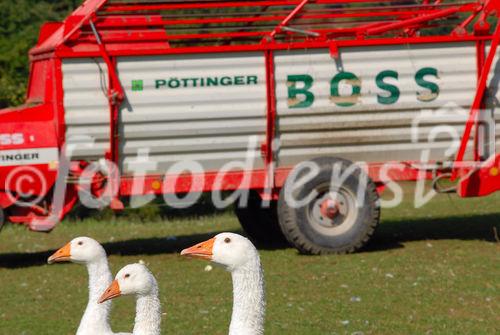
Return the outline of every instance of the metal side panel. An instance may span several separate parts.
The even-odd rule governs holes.
[[[156,163],[154,171],[164,173],[174,163],[184,160],[194,160],[201,164],[205,171],[219,169],[232,160],[245,161],[250,138],[257,138],[250,151],[252,167],[259,168],[264,166],[260,151],[260,144],[264,141],[266,126],[266,103],[265,60],[262,53],[225,53],[223,54],[210,54],[144,57],[122,57],[118,59],[119,75],[126,92],[126,100],[121,111],[121,129],[123,140],[121,144],[121,153],[124,158],[124,172],[132,173],[132,165],[137,158],[138,153],[148,151],[149,159]]]
[[[500,154],[500,108],[496,108],[494,116],[495,118],[495,131],[493,136],[490,136],[495,139],[495,144],[494,148],[490,151],[490,156]]]
[[[280,51],[275,55],[277,91],[278,132],[281,142],[278,161],[279,166],[293,165],[303,160],[325,155],[337,156],[355,161],[373,162],[411,160],[422,160],[422,151],[428,149],[432,160],[443,160],[454,155],[459,143],[449,141],[454,137],[459,139],[473,98],[477,81],[476,72],[476,51],[474,43],[418,45],[341,48],[339,60],[333,59],[328,49],[318,50]],[[436,137],[436,141],[429,143],[428,137]]]
[[[106,95],[108,82],[107,67],[102,61],[90,58],[64,59],[62,64],[65,114],[67,147],[67,151],[72,148],[72,157],[76,160],[80,159],[92,161],[103,158],[105,153],[109,148],[109,107]]]
[[[491,71],[489,77],[487,97],[486,112],[492,114],[496,124],[496,130],[495,135],[496,141],[496,145],[494,149],[490,151],[491,155],[500,153],[500,49],[499,49],[493,62]],[[489,52],[489,46],[485,49]]]
[[[264,141],[266,126],[266,90],[264,57],[262,53],[239,53],[233,54],[190,55],[143,57],[123,57],[118,59],[118,71],[127,96],[120,113],[120,152],[124,173],[132,173],[130,165],[146,153],[154,164],[147,173],[165,173],[172,164],[182,160],[196,160],[206,171],[220,168],[230,161],[249,161],[254,168],[262,168],[264,164],[260,151],[260,144]],[[74,144],[73,155],[74,159],[96,160],[103,157],[109,146],[109,108],[106,96],[107,78],[106,66],[101,62],[91,59],[71,59],[63,62],[66,119],[68,144]],[[175,85],[169,84],[173,78]],[[253,143],[251,150],[246,149]]]

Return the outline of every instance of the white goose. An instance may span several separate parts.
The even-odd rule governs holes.
[[[108,264],[106,252],[102,246],[95,240],[87,237],[78,237],[73,240],[58,250],[48,258],[48,264],[67,261],[80,264],[86,264],[89,277],[89,297],[87,306],[77,331],[76,335],[114,335],[109,324],[108,320],[111,307],[111,302],[104,304],[98,304],[98,300],[102,292],[108,287],[112,280],[112,276]],[[131,333],[116,333],[124,335]]]
[[[232,317],[229,330],[229,335],[260,335],[264,333],[265,298],[264,289],[264,282],[263,273],[258,252],[252,243],[246,237],[231,233],[221,233],[211,239],[181,251],[181,255],[209,260],[226,268],[232,274],[233,290],[233,308]]]
[[[159,335],[161,331],[160,325],[161,323],[161,306],[159,298],[159,292],[156,280],[147,267],[141,264],[130,264],[121,269],[117,274],[115,279],[102,295],[98,303],[103,303],[111,299],[124,295],[136,295],[136,312],[135,323],[133,331],[133,335]]]

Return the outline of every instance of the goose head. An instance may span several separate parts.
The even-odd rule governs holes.
[[[91,238],[87,237],[77,237],[58,250],[48,258],[48,263],[50,264],[58,262],[65,262],[67,261],[75,263],[86,264],[101,259],[102,257],[106,258],[106,253],[104,249],[98,242]]]
[[[258,253],[255,247],[250,240],[240,235],[232,233],[221,233],[210,239],[195,245],[189,248],[182,250],[181,255],[194,258],[198,258],[208,260],[224,267],[230,271],[243,267],[247,264],[254,261],[258,257]]]
[[[117,273],[115,279],[102,295],[98,303],[102,303],[108,300],[124,295],[145,295],[154,294],[157,287],[156,280],[146,266],[136,263],[138,264],[131,264],[124,267]]]

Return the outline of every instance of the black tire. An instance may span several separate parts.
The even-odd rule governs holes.
[[[235,213],[243,229],[251,240],[258,245],[263,246],[280,246],[288,244],[282,232],[278,221],[277,208],[277,201],[270,201],[270,207],[262,208],[262,200],[260,195],[255,191],[250,191],[247,207],[242,208],[235,206]]]
[[[1,207],[0,210],[0,232],[4,226],[6,222],[6,219],[4,211]]]
[[[314,189],[318,195],[301,207],[295,208],[288,205],[285,194],[290,186],[286,184],[281,190],[278,205],[278,215],[281,228],[288,241],[302,253],[309,254],[342,254],[355,252],[361,248],[368,242],[380,220],[379,196],[374,183],[361,169],[354,167],[352,162],[342,159],[325,157],[311,160],[319,166],[319,173],[311,180],[296,188],[293,193],[295,199],[305,199]],[[341,185],[334,184],[334,190],[330,189],[334,163],[338,164],[341,175],[349,168],[354,169]],[[360,181],[366,182],[366,187],[360,193],[365,199],[360,205],[359,197],[357,197]],[[308,171],[298,172],[296,180],[305,175]]]

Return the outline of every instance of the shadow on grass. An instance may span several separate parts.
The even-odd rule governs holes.
[[[108,255],[120,255],[124,256],[168,254],[179,253],[183,249],[206,240],[221,232],[213,232],[205,234],[195,234],[179,236],[172,236],[140,239],[133,239],[122,241],[104,243],[103,245]],[[43,265],[47,263],[47,258],[57,250],[50,250],[32,253],[20,253],[0,254],[0,268],[20,268]],[[242,234],[242,231],[234,231],[232,232]]]
[[[473,240],[495,242],[498,236],[495,236],[495,228],[500,235],[500,213],[496,214],[478,215],[467,217],[454,217],[407,220],[389,220],[383,221],[368,244],[362,251],[365,252],[380,251],[392,249],[403,248],[405,242],[428,240]]]
[[[413,220],[385,221],[378,228],[370,243],[360,252],[371,252],[402,248],[405,242],[428,240],[464,240],[495,241],[494,226],[500,234],[500,214],[488,215],[479,215],[468,217],[433,218]],[[126,256],[167,254],[178,253],[183,249],[210,238],[220,232],[212,232],[207,234],[197,234],[172,237],[165,237],[138,239],[106,243],[103,245],[109,255],[122,255]],[[20,253],[0,254],[0,268],[20,268],[44,265],[47,259],[55,250],[48,250],[34,253]],[[279,245],[275,246],[258,246],[262,250],[272,250],[288,248],[287,246]],[[242,234],[241,230],[232,231]]]

